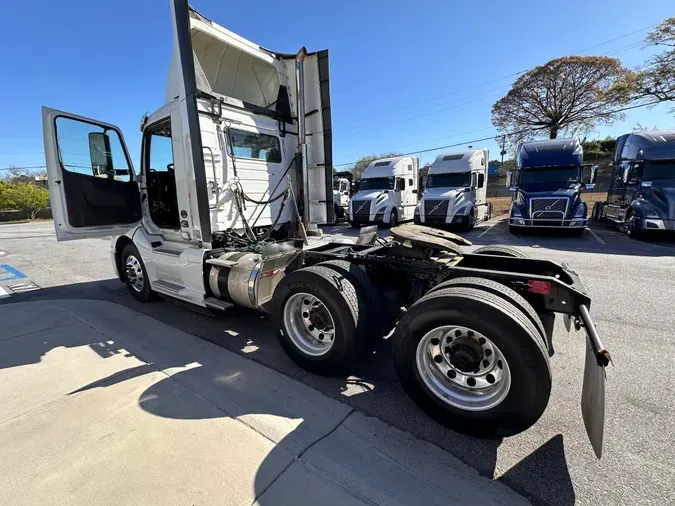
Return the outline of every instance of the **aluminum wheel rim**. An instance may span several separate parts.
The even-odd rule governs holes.
[[[143,271],[140,261],[133,255],[129,255],[127,258],[125,267],[127,280],[129,284],[135,291],[140,292],[143,290],[145,282]]]
[[[335,334],[335,325],[331,313],[323,302],[315,296],[305,293],[298,293],[291,296],[287,301],[284,307],[283,314],[284,326],[289,338],[296,347],[305,354],[311,356],[321,356],[327,353],[333,346]]]
[[[451,406],[468,411],[483,411],[493,408],[501,403],[508,394],[511,384],[511,376],[508,364],[498,347],[485,336],[474,330],[460,326],[442,326],[429,331],[418,344],[416,355],[416,366],[422,380],[433,395]],[[477,363],[477,370],[469,365]]]

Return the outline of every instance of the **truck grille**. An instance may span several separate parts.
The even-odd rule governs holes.
[[[367,200],[353,200],[352,205],[353,221],[369,221],[370,215],[371,201]]]
[[[566,215],[569,199],[566,197],[557,198],[553,197],[547,197],[543,198],[534,198],[530,200],[530,212],[532,218],[558,218],[563,219]]]
[[[425,213],[425,217],[441,217],[446,218],[449,201],[447,200],[425,200],[424,209]]]

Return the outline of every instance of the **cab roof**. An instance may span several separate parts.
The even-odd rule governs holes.
[[[487,163],[485,150],[479,149],[469,150],[439,154],[431,165],[429,172],[430,174],[453,173],[460,173],[484,169]]]
[[[654,130],[634,133],[631,137],[634,145],[637,149],[637,154],[638,158],[646,160],[669,159],[675,158],[675,130]]]
[[[581,165],[583,160],[583,150],[580,142],[578,138],[569,138],[567,139],[556,139],[526,142],[519,145],[517,156],[517,167],[523,169],[539,167],[564,166],[572,166]]]

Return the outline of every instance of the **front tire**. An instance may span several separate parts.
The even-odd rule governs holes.
[[[634,211],[630,210],[626,219],[624,226],[627,236],[632,239],[639,239],[643,238],[645,233],[644,226],[644,222],[641,220],[639,220],[637,215]]]
[[[472,436],[485,437],[509,436],[522,432],[534,424],[545,410],[551,391],[551,377],[547,351],[539,330],[525,314],[506,299],[484,290],[466,286],[457,286],[442,289],[428,294],[411,306],[401,319],[393,339],[394,362],[399,379],[409,396],[428,414],[438,422],[452,429]]]
[[[129,291],[133,297],[142,302],[146,302],[156,299],[155,293],[151,290],[149,278],[141,256],[135,245],[130,243],[122,250],[122,263],[124,270],[124,281]]]

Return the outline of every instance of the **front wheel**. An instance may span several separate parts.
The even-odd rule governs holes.
[[[456,431],[479,437],[510,436],[524,431],[536,422],[545,410],[551,391],[551,376],[546,348],[538,328],[528,316],[506,299],[484,290],[467,286],[458,286],[441,289],[428,294],[414,304],[402,317],[393,339],[394,360],[397,373],[406,392],[423,410],[438,422]]]
[[[154,299],[155,295],[150,286],[150,282],[141,256],[134,244],[129,244],[123,249],[122,256],[122,261],[124,268],[124,281],[129,291],[133,297],[142,302],[146,302]]]
[[[635,212],[629,211],[629,215],[625,222],[624,226],[626,231],[627,236],[632,239],[641,239],[644,235],[644,225],[643,221],[638,219]]]

